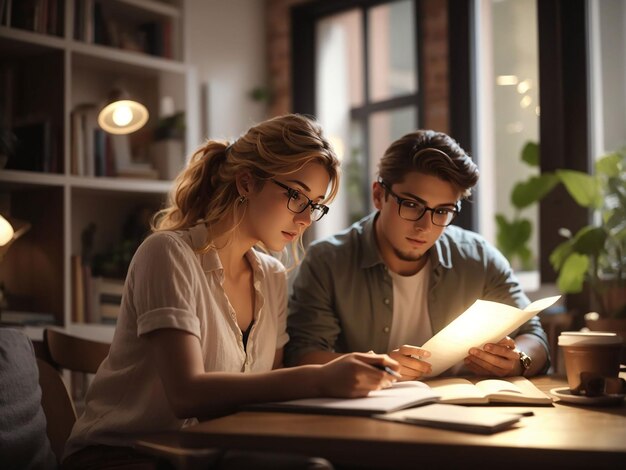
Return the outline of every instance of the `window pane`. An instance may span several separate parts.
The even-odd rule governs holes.
[[[316,67],[317,109],[326,111],[330,108],[337,107],[346,108],[360,106],[364,103],[364,91],[362,39],[362,14],[360,10],[353,9],[346,12],[321,19],[316,25]]]
[[[370,84],[369,89],[370,101],[378,101],[417,92],[416,53],[416,32],[414,6],[413,0],[404,0],[378,6],[369,10],[369,35],[368,39],[369,71]]]
[[[514,206],[511,197],[514,186],[540,173],[538,166],[532,166],[522,160],[522,152],[528,142],[537,144],[539,139],[539,98],[536,0],[513,0],[505,1],[491,0],[480,4],[478,32],[480,36],[476,49],[480,59],[477,68],[479,75],[477,79],[481,114],[477,120],[481,137],[479,147],[481,179],[478,186],[480,231],[488,239],[497,245],[509,260],[516,271],[533,271],[537,268],[539,250],[538,233],[538,204],[519,209]],[[524,242],[518,242],[510,249],[497,241],[500,236],[502,240],[518,240],[523,231],[522,220],[528,220],[532,228],[530,238]],[[536,290],[538,277],[531,284],[522,279],[526,291]],[[496,224],[496,214],[503,216],[507,223]]]
[[[395,140],[416,129],[417,117],[417,109],[414,107],[406,107],[389,111],[377,112],[370,117],[369,128],[370,135],[369,142],[369,158],[370,162],[368,173],[370,179],[369,183],[373,182],[378,172],[378,163],[389,145]]]
[[[624,124],[626,120],[626,54],[623,46],[626,42],[626,2],[611,1],[613,2],[590,2],[590,13],[591,17],[589,38],[591,46],[590,53],[591,87],[592,91],[590,100],[592,112],[591,120],[592,138],[593,147],[592,156],[598,158],[610,152],[622,149],[626,144],[626,128]]]
[[[347,219],[346,226],[359,220],[369,213],[370,190],[366,176],[366,164],[364,151],[363,132],[363,127],[360,121],[352,121],[350,131],[350,151],[346,153],[345,159],[342,163],[342,189],[345,194],[345,199]]]
[[[343,13],[321,19],[316,25],[316,114],[318,119],[341,161],[342,171],[349,167],[352,175],[358,172],[359,165],[363,168],[361,147],[353,141],[360,139],[351,121],[351,108],[364,105],[363,48],[362,12],[356,8]],[[357,213],[363,212],[356,206],[363,205],[363,194],[359,195],[353,179],[343,177],[341,181],[341,187],[335,200],[330,206],[330,211],[320,224],[314,224],[315,237],[322,237],[336,232],[346,227],[353,218],[351,215],[354,209]]]

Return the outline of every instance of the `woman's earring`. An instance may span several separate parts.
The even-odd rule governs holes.
[[[244,197],[243,195],[238,198],[238,201],[240,205],[245,203],[247,199],[245,195]]]

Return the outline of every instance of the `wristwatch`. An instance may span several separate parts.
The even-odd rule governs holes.
[[[522,351],[518,351],[521,368],[522,376],[525,374],[530,367],[532,363],[532,361],[531,357],[526,354],[526,353]]]

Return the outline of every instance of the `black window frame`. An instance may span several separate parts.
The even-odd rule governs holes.
[[[372,156],[369,151],[370,134],[369,129],[369,118],[376,112],[412,107],[416,108],[416,121],[413,126],[417,129],[423,121],[423,100],[420,88],[422,83],[422,28],[420,22],[420,0],[413,0],[416,30],[415,31],[416,92],[373,102],[370,98],[369,87],[369,48],[368,13],[371,8],[385,4],[393,3],[399,0],[318,0],[294,6],[291,11],[291,63],[292,107],[294,112],[316,116],[316,89],[315,82],[316,72],[315,61],[316,53],[315,46],[316,42],[315,31],[317,22],[323,18],[354,9],[360,9],[362,13],[364,97],[363,105],[351,109],[351,118],[358,123],[363,140],[364,163],[361,192],[364,206],[369,208],[371,204],[370,185],[368,170]]]

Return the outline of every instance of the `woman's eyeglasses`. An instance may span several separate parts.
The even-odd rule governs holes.
[[[326,205],[315,203],[300,191],[292,188],[274,179],[271,179],[272,182],[286,190],[288,195],[287,207],[291,212],[299,214],[303,212],[310,207],[312,221],[319,221],[322,217],[328,213],[329,209]]]

